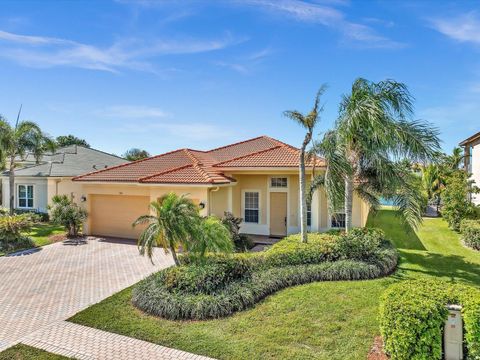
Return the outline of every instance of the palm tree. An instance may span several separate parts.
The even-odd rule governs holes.
[[[38,163],[43,155],[46,151],[55,149],[55,144],[40,128],[36,123],[28,121],[21,121],[17,118],[15,126],[10,125],[4,118],[0,117],[0,147],[2,155],[0,158],[5,159],[8,165],[9,174],[10,204],[10,213],[13,214],[15,206],[14,202],[15,186],[15,169],[18,158],[23,158],[29,152],[33,153]]]
[[[352,213],[354,192],[372,206],[378,205],[379,197],[382,196],[393,200],[403,214],[405,219],[410,225],[415,226],[421,221],[423,200],[417,186],[418,182],[410,167],[406,167],[401,160],[424,163],[434,158],[439,149],[438,131],[428,123],[411,119],[413,112],[413,99],[405,85],[392,80],[387,80],[376,83],[359,78],[353,83],[351,93],[343,97],[340,106],[339,116],[336,122],[335,131],[326,133],[321,143],[317,147],[320,154],[326,158],[328,171],[313,183],[320,184],[324,183],[331,208],[339,209],[342,196],[345,214],[346,232],[352,228]]]
[[[316,96],[313,108],[309,113],[305,115],[297,111],[285,111],[284,115],[293,120],[303,127],[306,131],[306,133],[300,149],[299,160],[299,185],[300,207],[300,221],[301,241],[305,243],[307,242],[307,201],[308,199],[306,190],[305,167],[306,152],[308,145],[312,142],[314,128],[319,120],[319,115],[323,110],[323,106],[320,106],[320,98],[326,90],[326,86],[322,85]]]
[[[180,265],[176,252],[176,248],[181,244],[183,248],[187,249],[192,238],[196,236],[198,230],[200,218],[198,208],[193,202],[184,195],[180,196],[172,192],[163,196],[157,201],[152,202],[150,205],[154,215],[144,215],[139,217],[133,224],[134,227],[138,225],[148,224],[141,234],[138,240],[138,244],[141,256],[146,254],[151,260],[153,253],[153,247],[158,246],[163,247],[166,253],[170,250],[176,265]]]
[[[442,176],[440,167],[436,164],[429,164],[423,168],[422,173],[422,185],[426,193],[429,200],[436,199],[436,209],[438,213],[441,200],[441,193],[444,188],[444,180]]]
[[[214,252],[229,253],[233,251],[234,247],[231,234],[228,228],[223,224],[221,220],[213,216],[210,216],[203,219],[199,224],[199,228],[195,236],[188,245],[187,250],[198,256],[201,259],[205,258],[206,252]]]

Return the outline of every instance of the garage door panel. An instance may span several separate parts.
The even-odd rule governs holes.
[[[145,196],[102,195],[91,195],[91,210],[90,214],[91,220],[91,233],[94,235],[137,239],[141,232],[146,226],[138,226],[132,229],[132,224],[138,217],[149,213],[149,197]]]

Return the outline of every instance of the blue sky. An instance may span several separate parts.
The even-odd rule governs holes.
[[[143,148],[154,154],[182,147],[206,149],[265,134],[298,146],[304,133],[298,126],[282,116],[283,110],[309,111],[316,91],[323,82],[329,86],[323,100],[326,106],[317,133],[330,128],[335,120],[341,95],[348,91],[354,79],[360,76],[375,81],[390,78],[406,83],[416,99],[416,117],[429,121],[440,129],[444,149],[449,152],[457,143],[480,129],[480,6],[478,2],[321,0],[317,1],[284,0],[180,1],[143,0],[93,1],[4,1],[0,2],[0,113],[13,122],[20,104],[23,104],[22,118],[36,121],[52,136],[71,134],[84,138],[96,148],[119,154],[132,147]]]

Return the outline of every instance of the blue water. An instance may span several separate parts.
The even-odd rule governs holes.
[[[394,205],[394,201],[392,200],[382,198],[381,197],[379,201],[381,206],[382,205],[392,206]]]

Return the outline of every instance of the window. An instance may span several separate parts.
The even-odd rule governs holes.
[[[311,226],[312,218],[311,207],[311,203],[309,204],[307,204],[307,226]]]
[[[247,223],[258,223],[259,221],[259,193],[257,192],[245,192],[245,208],[244,221]]]
[[[274,188],[287,188],[287,178],[285,177],[272,177],[271,180],[271,187]]]
[[[345,228],[345,213],[335,213],[337,214],[333,214],[331,218],[331,227],[334,228]]]
[[[18,185],[18,207],[21,208],[33,208],[33,185]]]

